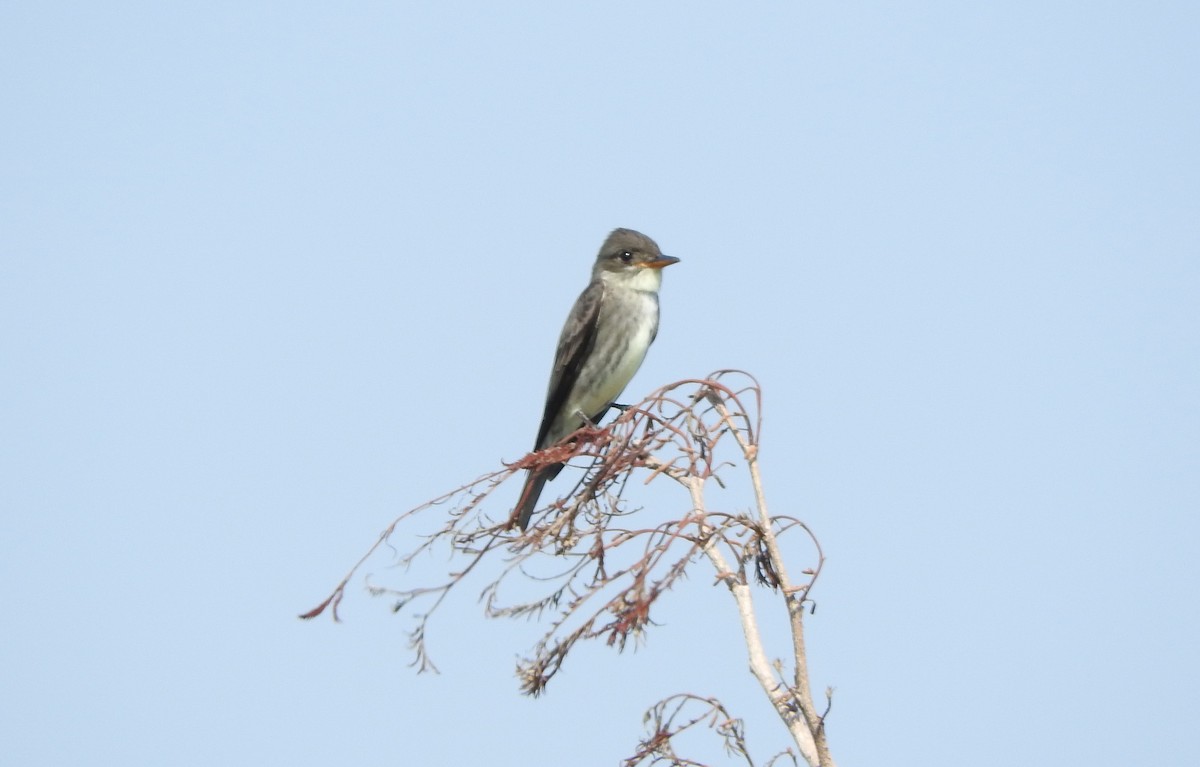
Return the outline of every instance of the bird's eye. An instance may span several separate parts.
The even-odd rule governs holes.
[[[633,252],[626,250],[621,253],[619,257],[622,262],[629,265],[633,260]]]

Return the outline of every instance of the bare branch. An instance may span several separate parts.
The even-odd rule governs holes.
[[[418,671],[436,671],[427,646],[427,627],[449,596],[477,572],[485,581],[478,596],[488,617],[547,619],[545,631],[516,669],[524,694],[541,695],[580,641],[600,639],[621,652],[654,627],[653,609],[698,560],[706,558],[734,600],[747,644],[750,669],[788,730],[801,756],[810,765],[833,766],[825,736],[825,711],[816,711],[811,695],[803,631],[804,612],[813,608],[811,593],[825,559],[812,531],[796,517],[770,515],[758,462],[762,391],[753,377],[739,371],[719,371],[703,379],[690,379],[664,386],[604,427],[585,427],[564,440],[399,516],[321,603],[300,617],[312,618],[329,609],[335,620],[348,583],[382,546],[394,547],[395,563],[407,570],[418,555],[445,549],[457,566],[436,579],[399,587],[369,583],[370,593],[392,597],[395,611],[413,620],[410,641]],[[694,764],[675,753],[672,738],[701,724],[720,735],[729,754],[752,766],[741,723],[716,700],[683,693],[665,698],[647,712],[651,732],[625,764]],[[583,469],[573,489],[534,512],[532,526],[524,533],[511,529],[508,504],[491,509],[494,491],[514,473],[567,462]],[[788,616],[791,639],[788,680],[769,661],[751,593],[757,585],[781,596]],[[664,477],[687,490],[688,511],[667,517],[634,508],[625,497],[635,476],[646,484]],[[721,473],[745,467],[753,488],[754,508],[751,515],[708,508],[704,492],[709,480],[724,488]],[[779,540],[798,529],[812,545],[817,561],[793,582]],[[396,532],[435,506],[445,508],[436,531],[415,539]],[[790,749],[773,757],[768,764],[797,757]]]

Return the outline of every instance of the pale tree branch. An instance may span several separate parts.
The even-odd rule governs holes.
[[[366,562],[384,546],[394,547],[396,564],[409,569],[419,555],[445,550],[458,566],[441,576],[400,587],[368,583],[370,593],[392,597],[394,611],[410,616],[414,663],[420,671],[436,671],[427,642],[427,627],[449,597],[473,576],[485,579],[481,594],[485,616],[546,618],[545,631],[517,667],[524,693],[541,695],[580,641],[599,639],[621,651],[654,626],[651,610],[704,556],[733,599],[747,647],[750,670],[783,723],[802,759],[811,766],[833,767],[824,727],[832,692],[821,712],[814,705],[805,650],[804,619],[825,558],[814,535],[799,519],[770,514],[758,459],[761,428],[761,390],[753,377],[739,371],[719,371],[707,377],[675,382],[624,411],[609,426],[584,428],[562,441],[397,517],[322,603],[300,617],[312,618],[329,609],[335,620],[347,586]],[[729,755],[753,767],[741,720],[732,717],[720,701],[686,693],[666,697],[645,714],[651,731],[625,765],[696,764],[677,753],[673,738],[702,724],[720,737]],[[511,530],[508,504],[491,513],[493,492],[514,473],[561,463],[586,467],[568,494],[537,509],[527,532]],[[632,508],[625,497],[635,476],[649,482],[665,477],[687,490],[688,510],[679,517]],[[786,662],[771,660],[753,597],[756,587],[786,611],[791,638]],[[706,494],[710,481],[725,489],[722,476],[740,467],[747,471],[755,505],[751,515],[711,507]],[[779,539],[799,529],[814,547],[815,564],[803,569],[803,581],[792,581]],[[435,531],[420,537],[397,532],[417,523],[433,506],[447,509]],[[765,763],[796,762],[796,754],[788,748]],[[508,593],[529,594],[532,588],[538,596],[510,599]]]

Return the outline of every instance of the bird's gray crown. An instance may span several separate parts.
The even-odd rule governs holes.
[[[635,230],[623,228],[617,228],[610,233],[601,248],[599,253],[600,257],[617,255],[626,250],[646,253],[653,258],[662,255],[659,246],[651,238]]]

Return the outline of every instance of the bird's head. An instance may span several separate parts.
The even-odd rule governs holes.
[[[617,275],[636,275],[648,272],[653,273],[655,284],[659,279],[659,270],[665,267],[678,262],[679,258],[663,255],[658,245],[649,237],[641,233],[630,229],[619,228],[612,231],[602,246],[596,260],[594,274],[602,278]]]

